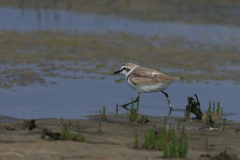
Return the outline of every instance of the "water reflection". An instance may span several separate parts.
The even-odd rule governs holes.
[[[134,34],[141,35],[149,37],[154,36],[158,36],[156,43],[158,45],[163,45],[167,44],[180,45],[186,47],[201,47],[210,50],[215,48],[222,49],[232,49],[240,51],[240,26],[214,25],[216,24],[208,25],[197,25],[181,23],[167,22],[148,22],[144,21],[127,19],[111,16],[101,16],[97,15],[81,14],[69,11],[48,10],[40,9],[37,10],[27,9],[0,8],[0,18],[1,22],[0,27],[1,30],[6,29],[10,30],[25,31],[36,30],[40,29],[47,30],[52,29],[69,31],[76,30],[81,33],[87,32],[93,34],[99,34],[111,31],[116,32],[128,32]]]

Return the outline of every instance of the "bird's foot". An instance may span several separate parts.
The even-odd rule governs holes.
[[[169,117],[173,109],[171,107],[168,114]]]

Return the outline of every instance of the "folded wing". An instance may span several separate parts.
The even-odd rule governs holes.
[[[180,77],[171,77],[164,74],[155,70],[142,67],[136,67],[138,68],[134,69],[132,73],[131,72],[130,80],[133,84],[138,85],[155,84],[155,83],[164,82],[170,82],[182,78]]]

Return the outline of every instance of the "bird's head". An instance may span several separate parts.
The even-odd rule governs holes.
[[[125,63],[127,64],[123,64],[121,67],[121,69],[113,73],[113,74],[117,74],[120,73],[126,76],[128,76],[133,70],[134,69],[139,66],[131,63]]]

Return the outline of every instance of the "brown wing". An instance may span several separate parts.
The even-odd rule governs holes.
[[[164,74],[155,70],[142,67],[136,67],[138,68],[134,69],[132,73],[131,72],[130,80],[133,84],[137,85],[152,84],[158,83],[161,82],[170,82],[176,80],[176,79],[180,79],[180,77],[171,77]]]

